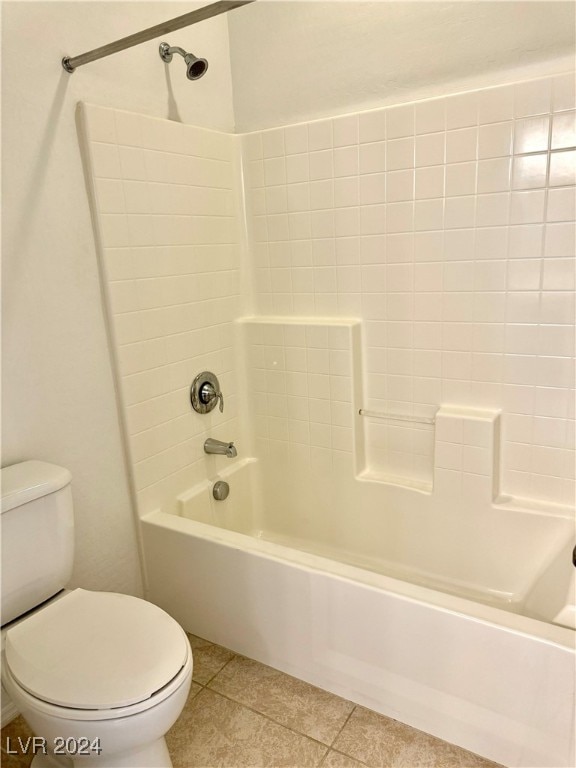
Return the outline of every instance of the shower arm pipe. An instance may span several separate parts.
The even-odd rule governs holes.
[[[62,62],[63,68],[70,73],[80,66],[140,44],[174,31],[235,9],[253,2],[255,0],[220,0],[220,1],[200,8],[100,47],[73,57],[63,57]]]

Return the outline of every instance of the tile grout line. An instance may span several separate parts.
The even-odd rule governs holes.
[[[322,756],[320,760],[317,764],[316,768],[320,768],[324,765],[325,765],[326,760],[330,752],[330,747],[326,747],[326,751],[325,752]]]
[[[207,688],[207,690],[235,704],[256,714],[294,734],[311,741],[329,750],[330,746],[314,737],[308,735],[296,730],[290,726],[284,724],[264,713],[248,705],[237,700],[226,694],[211,688]]]
[[[344,723],[330,744],[330,748],[333,748],[333,746],[347,725],[353,714],[357,708],[358,705],[352,703],[353,705],[352,709],[346,719]]]
[[[345,721],[330,743],[323,742],[307,734],[297,730],[250,706],[234,698],[230,695],[224,693],[213,688],[209,687],[218,675],[236,658],[245,658],[251,660],[249,657],[242,656],[241,654],[234,654],[212,677],[207,683],[200,683],[197,681],[192,681],[204,688],[252,712],[265,718],[269,721],[296,734],[312,741],[326,748],[326,752],[318,765],[320,766],[325,759],[332,748],[338,737],[342,732],[348,723],[357,706],[351,702],[353,704],[352,708]],[[275,670],[284,675],[286,674],[279,670]],[[319,690],[324,691],[324,689],[317,688]],[[293,678],[297,680],[299,678]],[[316,688],[318,686],[312,686]],[[345,756],[352,757],[350,755]]]
[[[322,768],[326,761],[331,751],[347,757],[368,768],[367,764],[358,758],[334,747],[337,740],[347,726],[356,709],[360,706],[350,702],[353,706],[345,721],[335,736],[330,743],[326,743],[283,723],[264,713],[236,699],[229,695],[210,687],[209,686],[222,671],[236,658],[243,658],[253,661],[248,657],[233,652],[225,648],[223,649],[233,654],[231,658],[213,675],[207,683],[201,683],[194,681],[200,688],[210,691],[218,696],[235,704],[242,708],[262,717],[268,721],[294,734],[325,748],[325,751],[320,760],[317,764],[317,768]],[[223,648],[223,646],[216,646],[216,644],[211,644],[212,647],[216,647]],[[287,674],[278,670],[274,670],[283,675]],[[194,699],[200,694],[199,690]],[[324,689],[319,688],[317,689],[324,692]],[[344,702],[350,700],[342,699]],[[449,744],[449,742],[443,742]]]
[[[328,752],[326,758],[331,751],[337,754],[355,761],[359,765],[366,768],[369,768],[368,764],[362,761],[358,758],[352,756],[337,749],[331,747]],[[413,767],[416,768],[416,766]]]
[[[213,688],[208,689],[219,694],[225,698],[242,706],[257,714],[259,714],[271,721],[299,735],[303,736],[327,747],[327,754],[330,750],[338,737],[347,724],[351,716],[357,707],[353,702],[350,702],[353,706],[345,721],[330,743],[323,742],[305,733],[296,730],[296,729],[286,725],[266,714],[234,698],[230,695],[221,692]],[[253,660],[240,654],[235,654],[211,679],[204,687],[208,687],[228,664],[236,657],[243,658],[253,661]],[[345,701],[349,701],[330,693],[330,692],[316,686],[311,686],[318,690],[332,695]],[[268,667],[287,677],[293,677],[272,667]],[[300,682],[307,683],[297,678],[292,678]]]
[[[331,746],[309,735],[299,731],[248,705],[228,695],[209,686],[225,667],[236,657],[242,655],[235,654],[205,685],[197,681],[193,681],[202,688],[214,693],[231,702],[254,713],[283,728],[297,735],[305,738],[326,748],[326,752],[322,759],[323,760],[331,749]],[[349,717],[345,720],[348,722]]]
[[[356,757],[355,757],[335,748],[334,745],[339,737],[342,733],[348,724],[353,714],[359,705],[354,704],[352,709],[342,726],[330,745],[329,749],[320,765],[324,762],[330,751],[333,751],[344,756],[354,760],[363,765],[367,765]]]
[[[229,652],[233,654],[224,664],[218,671],[214,673],[206,683],[202,683],[192,680],[203,687],[208,687],[210,683],[214,680],[233,659],[238,655],[231,651]],[[223,647],[221,646],[214,646],[217,647]],[[229,649],[224,649],[227,650]]]

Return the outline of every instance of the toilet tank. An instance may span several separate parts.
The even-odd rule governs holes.
[[[71,576],[74,552],[74,527],[70,472],[62,467],[39,461],[27,461],[1,469],[1,613],[3,625],[32,609],[64,588]]]

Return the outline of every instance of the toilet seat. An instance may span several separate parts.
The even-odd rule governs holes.
[[[63,707],[38,699],[26,691],[16,680],[11,673],[6,663],[2,667],[2,681],[7,691],[19,702],[20,706],[25,706],[41,715],[49,717],[60,722],[71,721],[77,721],[97,723],[104,723],[104,721],[126,719],[154,708],[178,693],[178,689],[187,686],[192,677],[192,655],[190,654],[185,665],[170,683],[147,699],[136,704],[107,710],[103,709],[92,710]]]
[[[77,589],[11,628],[6,635],[6,670],[16,685],[35,700],[37,706],[71,719],[104,719],[127,716],[155,705],[172,693],[187,676],[185,672],[192,662],[188,640],[182,628],[165,612],[151,603],[123,594],[93,592]]]

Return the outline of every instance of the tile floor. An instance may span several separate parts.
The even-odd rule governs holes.
[[[194,679],[187,703],[180,717],[166,737],[175,768],[256,768],[290,766],[294,768],[448,768],[497,768],[496,764],[388,718],[384,717],[273,669],[194,636],[190,635],[194,656]],[[25,737],[31,733],[20,716],[2,730],[2,768],[28,768],[32,756],[8,755],[4,752],[8,736],[14,745],[19,735]]]

